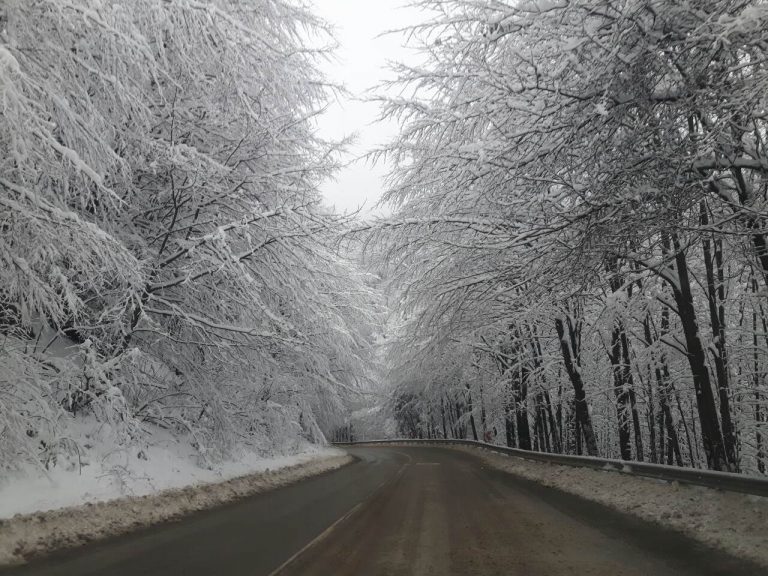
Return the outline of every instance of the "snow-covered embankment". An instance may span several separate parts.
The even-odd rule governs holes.
[[[91,541],[125,533],[161,522],[179,518],[190,513],[210,508],[293,483],[306,478],[339,468],[351,462],[353,458],[341,450],[330,448],[317,448],[294,456],[260,460],[251,464],[252,473],[238,475],[239,466],[231,466],[218,472],[220,481],[198,478],[196,483],[142,494],[110,499],[91,500],[79,505],[37,511],[32,513],[19,513],[7,518],[12,505],[11,493],[19,489],[13,485],[0,490],[0,502],[6,503],[0,511],[0,565],[20,563],[32,557],[47,554],[56,550],[78,546]],[[63,497],[68,498],[69,490]]]

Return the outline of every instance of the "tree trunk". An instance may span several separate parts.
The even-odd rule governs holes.
[[[617,311],[614,319],[609,356],[611,362],[616,402],[619,445],[621,460],[632,460],[630,424],[631,420],[629,402],[629,386],[627,380],[628,367],[624,363],[624,357],[621,346],[621,337],[623,330],[623,323]],[[611,274],[609,282],[613,295],[617,294],[622,290],[623,282],[619,269],[620,265],[618,258],[614,258],[608,265],[608,269]]]
[[[760,391],[762,376],[760,369],[758,341],[758,337],[757,310],[753,307],[752,321],[753,327],[753,336],[752,340],[753,348],[753,382],[755,403],[754,414],[756,454],[756,462],[759,473],[766,473],[765,453],[763,437],[761,432],[761,428],[764,418],[761,407],[762,397]],[[757,282],[753,277],[752,282],[752,291],[756,294],[758,290]],[[764,317],[762,317],[763,332],[768,336],[768,331]]]
[[[581,431],[581,427],[578,419],[576,415],[576,406],[575,401],[572,401],[571,417],[573,420],[574,435],[576,451],[576,455],[583,455],[583,447]]]
[[[563,410],[562,385],[558,383],[558,402],[556,412],[557,429],[559,434],[559,440],[560,452],[563,453],[567,451],[563,449],[565,440],[564,435]]]
[[[656,418],[658,425],[658,462],[664,465],[665,461],[666,447],[667,443],[666,436],[666,414],[660,402],[659,410],[656,416]]]
[[[467,403],[467,407],[470,419],[470,423],[473,435],[473,439],[478,442],[478,436],[477,429],[473,412],[473,405],[471,393],[469,385],[467,385],[466,388]]]
[[[702,240],[703,252],[707,283],[707,295],[714,348],[711,349],[714,362],[720,408],[720,415],[724,446],[727,458],[733,471],[738,471],[738,462],[736,452],[736,435],[731,416],[729,392],[728,361],[726,344],[724,300],[724,280],[722,256],[722,241],[718,239],[714,241],[715,253],[713,257],[709,238],[705,236]],[[703,226],[707,226],[709,222],[706,206],[703,200],[700,204],[700,219]],[[713,260],[717,263],[718,286],[715,279]]]
[[[505,421],[506,443],[508,447],[516,447],[516,439],[514,419],[514,415],[515,409],[514,404],[514,400],[508,397],[505,406]]]
[[[542,394],[545,404],[545,411],[548,421],[551,434],[551,447],[554,452],[561,453],[561,435],[560,428],[557,424],[553,412],[550,394],[547,390],[543,390]],[[535,326],[529,326],[529,330],[531,337],[531,348],[533,356],[534,367],[538,373],[543,365],[543,355],[540,342]]]
[[[481,424],[482,438],[484,442],[487,435],[487,425],[486,418],[485,403],[484,398],[483,389],[482,385],[479,386],[480,398],[481,420]]]
[[[518,448],[525,450],[531,450],[531,436],[527,408],[527,403],[517,402],[515,414],[516,416],[516,426],[518,434]]]
[[[624,372],[621,362],[620,339],[620,323],[618,320],[614,322],[610,353],[610,358],[612,367],[617,413],[620,456],[622,460],[631,460],[632,456],[630,437],[630,422],[628,390],[624,381]]]
[[[670,392],[673,392],[677,399],[677,393],[671,380],[665,354],[662,352],[655,370],[660,399],[660,407],[663,412],[663,419],[665,423],[669,446],[668,449],[675,457],[679,466],[683,465],[679,440],[669,404]],[[669,332],[669,309],[665,305],[662,309],[661,328],[661,338]],[[690,447],[690,438],[687,425],[680,409],[682,421]],[[651,339],[650,326],[646,323],[646,337],[650,343]],[[693,465],[692,452],[691,454],[691,465]]]
[[[545,409],[549,423],[551,435],[552,451],[556,453],[562,453],[559,427],[556,420],[553,412],[551,398],[549,392],[545,391],[544,390],[543,395],[545,402]]]
[[[445,397],[441,396],[441,416],[442,428],[443,438],[446,439],[448,438],[448,430],[446,424],[445,403],[444,398]]]
[[[540,393],[538,402],[537,403],[537,408],[539,413],[540,425],[542,440],[540,444],[547,453],[552,452],[552,447],[551,443],[547,417],[547,405],[543,393]]]
[[[577,421],[582,433],[588,455],[594,456],[598,454],[594,432],[588,409],[581,372],[577,334],[577,330],[569,315],[566,319],[568,327],[568,335],[566,336],[564,323],[562,318],[556,318],[555,323],[565,367],[574,390],[574,405]]]
[[[519,361],[519,370],[515,388],[515,402],[516,426],[518,438],[518,448],[525,450],[532,450],[531,439],[531,434],[528,416],[527,402],[528,392],[528,371]]]
[[[671,283],[685,339],[689,364],[692,374],[701,429],[701,436],[708,467],[714,470],[731,471],[735,468],[728,458],[725,448],[706,362],[705,351],[700,337],[689,277],[686,256],[675,236],[673,236],[673,244],[675,252],[675,265],[677,273],[677,281]]]
[[[632,417],[635,445],[635,456],[638,461],[644,461],[644,451],[640,419],[637,407],[634,379],[632,374],[629,356],[629,345],[626,333],[622,326],[620,336],[622,356],[622,364],[624,371],[624,381],[628,391],[630,410]]]
[[[646,423],[648,428],[649,436],[650,461],[653,463],[663,463],[663,446],[661,452],[657,452],[656,422],[658,418],[656,408],[655,396],[653,386],[652,370],[649,366],[645,388],[648,399],[648,407],[646,411]]]
[[[455,402],[456,415],[455,420],[457,428],[459,439],[466,439],[466,426],[461,421],[463,410],[459,401]]]

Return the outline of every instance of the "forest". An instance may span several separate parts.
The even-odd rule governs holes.
[[[82,423],[98,424],[100,441],[126,448],[144,443],[151,429],[186,439],[207,463],[243,451],[290,453],[300,442],[321,443],[351,435],[476,439],[536,451],[600,456],[763,475],[768,459],[768,5],[759,0],[418,0],[424,20],[407,25],[408,42],[422,57],[418,64],[398,63],[378,93],[382,117],[401,126],[397,138],[366,157],[392,166],[381,203],[390,209],[384,217],[337,213],[325,205],[319,187],[342,167],[346,142],[327,141],[317,132],[316,119],[345,88],[322,73],[322,61],[333,56],[333,29],[299,0],[7,0],[0,10],[0,471],[75,465],[90,448]]]
[[[765,473],[766,463],[768,340],[767,113],[768,78],[767,7],[762,1],[582,0],[541,2],[424,2],[432,17],[411,31],[425,58],[423,65],[397,68],[398,96],[384,99],[384,114],[402,122],[401,136],[381,153],[395,159],[386,199],[396,207],[392,221],[368,235],[399,298],[396,342],[391,346],[393,395],[389,400],[401,436],[486,439],[527,450],[593,455],[736,472]]]
[[[337,236],[349,226],[348,220],[323,208],[317,186],[335,170],[340,144],[323,141],[313,130],[313,120],[336,88],[319,72],[318,61],[325,54],[306,39],[330,37],[328,29],[303,6],[283,1],[189,2],[142,0],[131,2],[45,0],[1,3],[0,12],[0,267],[0,468],[15,468],[27,463],[72,465],[88,449],[77,422],[97,421],[100,441],[126,448],[138,443],[150,428],[188,439],[201,456],[214,460],[242,445],[265,453],[292,450],[296,440],[318,442],[343,414],[346,398],[367,379],[376,300],[362,273],[334,247]]]

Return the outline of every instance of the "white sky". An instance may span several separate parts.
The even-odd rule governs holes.
[[[389,61],[406,61],[413,59],[413,51],[403,47],[404,39],[402,33],[376,37],[385,31],[402,28],[416,22],[420,12],[403,6],[408,0],[313,0],[315,12],[336,28],[336,38],[339,43],[336,60],[324,68],[332,81],[345,85],[350,94],[348,98],[335,102],[319,122],[319,129],[325,137],[337,139],[356,134],[357,138],[350,150],[350,165],[339,172],[335,180],[327,182],[321,189],[329,204],[341,211],[354,211],[362,206],[361,215],[386,212],[374,207],[383,190],[383,178],[389,168],[381,162],[374,166],[369,162],[354,159],[389,141],[398,132],[395,123],[378,123],[379,107],[376,103],[359,101],[367,91],[393,75],[387,66]]]

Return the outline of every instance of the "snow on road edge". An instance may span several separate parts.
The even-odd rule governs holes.
[[[294,483],[303,479],[342,467],[354,460],[347,453],[322,456],[299,464],[233,478],[222,482],[201,484],[165,490],[158,493],[99,502],[89,502],[84,505],[22,515],[0,520],[0,566],[22,563],[33,557],[45,555],[58,550],[79,546],[88,542],[126,533],[164,521],[176,519],[193,512],[203,510]]]
[[[607,471],[536,462],[473,447],[450,446],[454,448],[477,455],[487,464],[495,468],[604,505],[609,507],[676,530],[711,547],[717,548],[740,558],[746,558],[768,567],[768,498],[732,492],[721,491],[699,486],[670,482]]]

